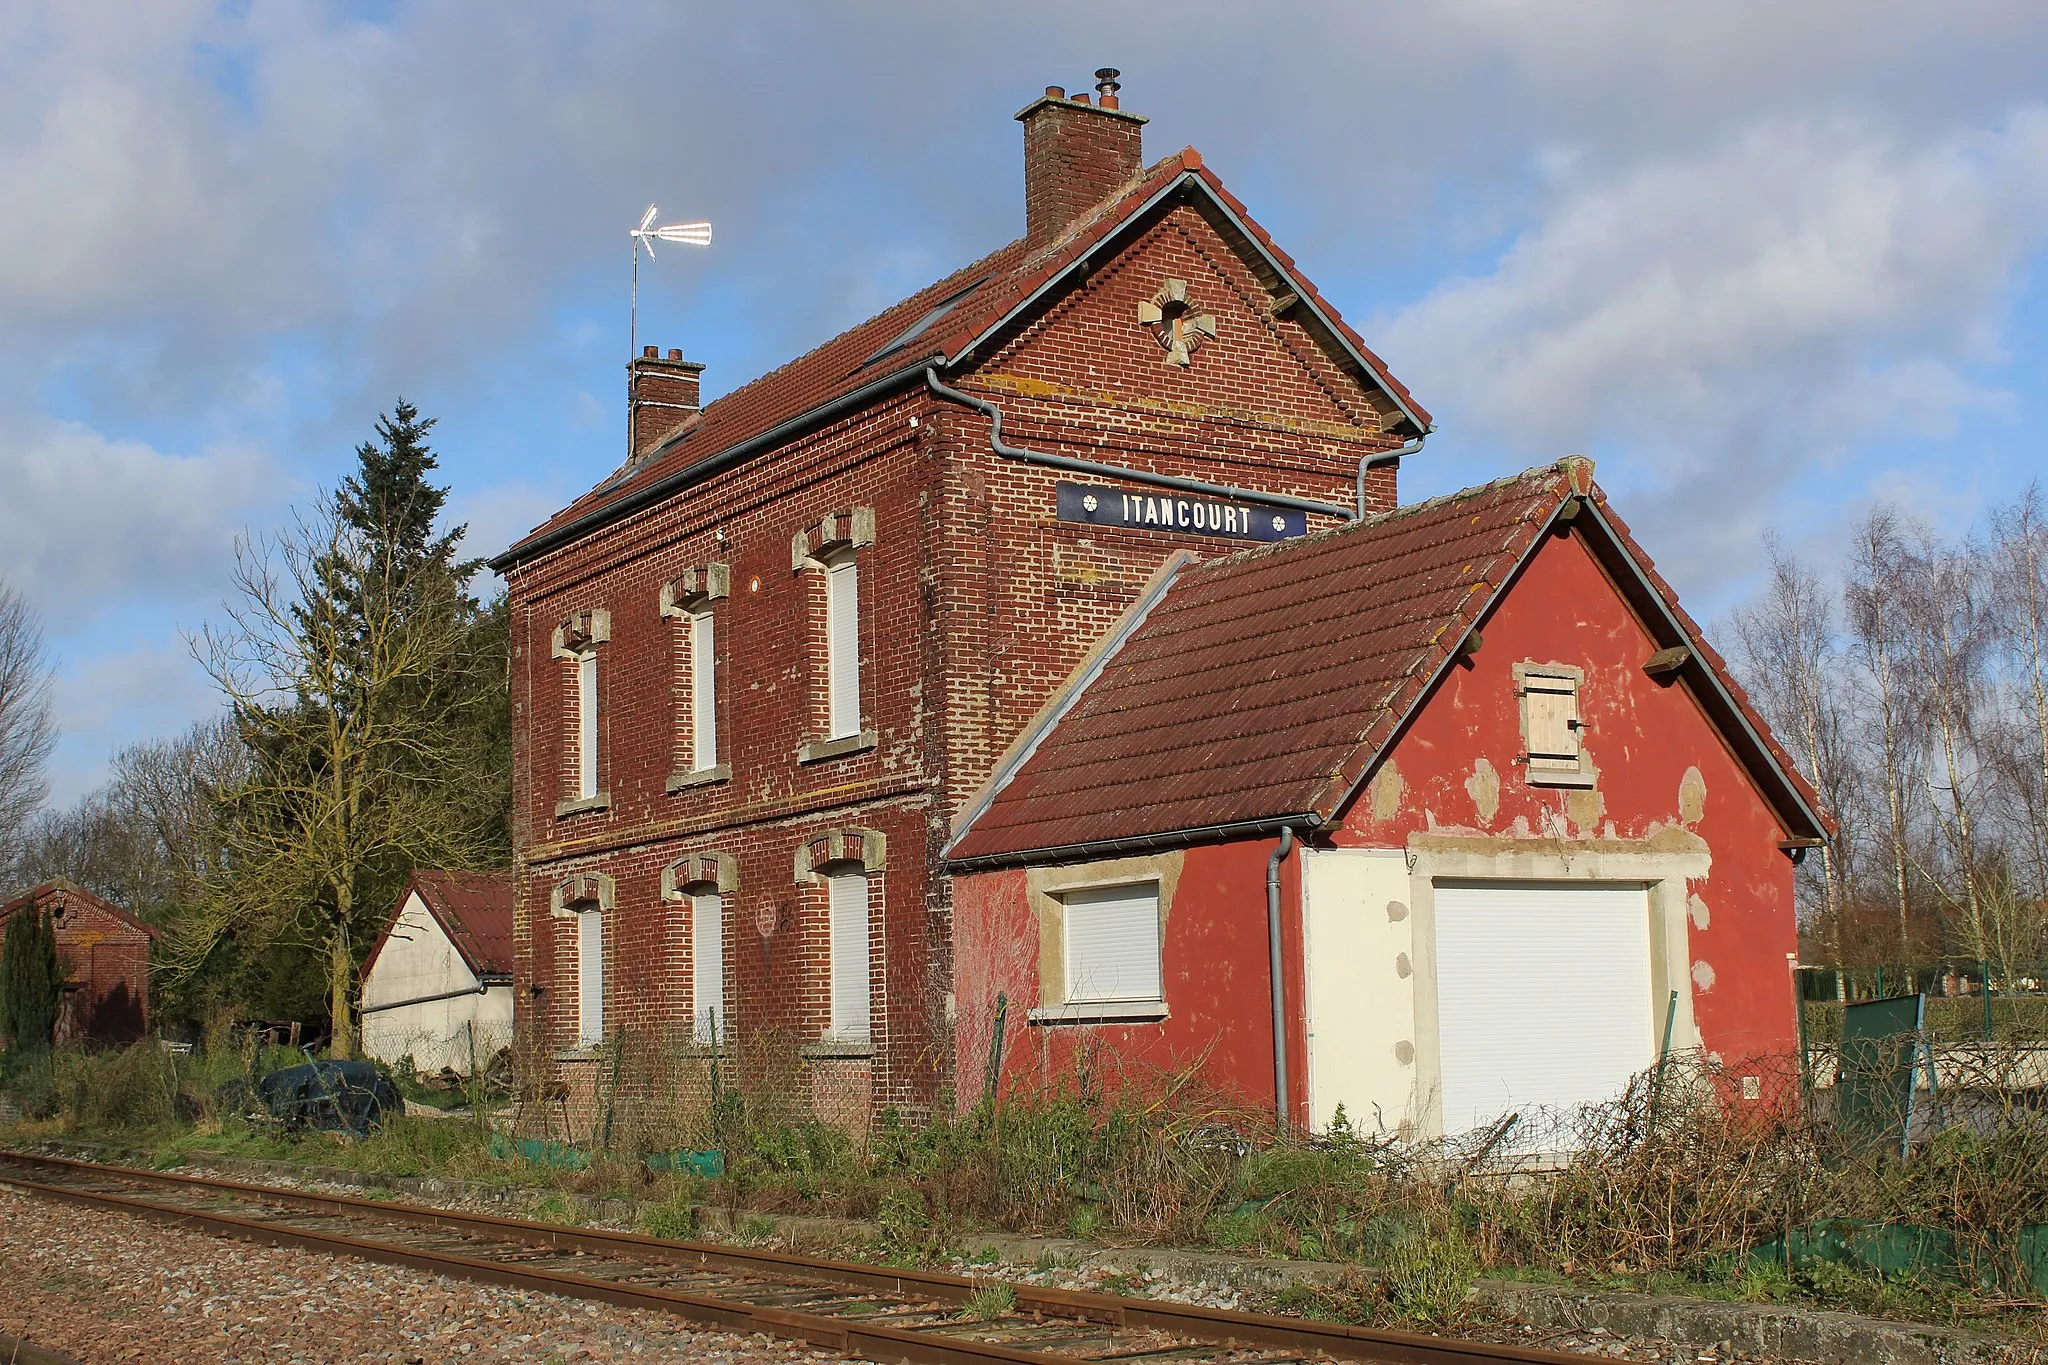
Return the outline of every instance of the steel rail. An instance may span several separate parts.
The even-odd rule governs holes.
[[[202,1228],[215,1235],[341,1254],[482,1282],[676,1314],[723,1330],[763,1333],[881,1362],[911,1361],[921,1365],[1071,1365],[1091,1357],[1035,1350],[700,1293],[300,1227],[87,1188],[27,1179],[5,1169],[12,1164],[91,1180],[234,1198],[330,1217],[445,1231],[484,1240],[605,1257],[646,1268],[713,1269],[782,1281],[786,1289],[827,1289],[838,1286],[958,1305],[987,1282],[935,1271],[890,1268],[712,1243],[671,1241],[636,1234],[556,1225],[0,1150],[0,1182],[41,1197]],[[1582,1355],[1007,1282],[1015,1293],[1014,1311],[1091,1326],[1155,1331],[1193,1339],[1131,1354],[1134,1360],[1167,1352],[1182,1360],[1248,1349],[1283,1349],[1395,1365],[1584,1365]]]

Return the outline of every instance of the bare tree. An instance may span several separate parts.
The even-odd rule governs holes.
[[[452,684],[450,673],[465,666],[459,585],[438,561],[405,566],[376,537],[349,523],[328,501],[273,540],[241,542],[227,622],[194,640],[195,654],[223,690],[250,758],[248,771],[230,793],[223,849],[234,870],[177,942],[177,965],[189,970],[205,960],[225,933],[301,942],[316,948],[325,964],[335,1050],[351,1050],[355,956],[383,905],[365,903],[361,888],[381,867],[472,866],[490,857],[485,836],[463,812],[474,808],[470,790],[497,777],[469,770],[467,749],[450,739],[472,694]]]
[[[1824,932],[1840,957],[1852,829],[1845,815],[1847,792],[1854,784],[1851,750],[1844,729],[1839,682],[1840,654],[1834,613],[1828,592],[1815,572],[1783,548],[1773,535],[1765,538],[1770,570],[1761,598],[1733,613],[1733,628],[1746,683],[1774,725],[1793,742],[1800,764],[1838,828],[1821,846],[1821,919]]]
[[[1998,636],[2016,684],[2021,722],[2008,728],[2008,740],[1993,750],[2004,771],[2025,840],[2034,887],[2048,886],[2048,513],[2044,513],[2039,485],[2034,483],[2010,507],[1994,510],[1992,517],[1995,605],[1998,612]]]
[[[1885,854],[1898,921],[1900,954],[1908,957],[1911,943],[1911,807],[1919,763],[1918,712],[1907,678],[1907,634],[1902,603],[1906,549],[1896,510],[1883,505],[1872,510],[1857,528],[1849,558],[1844,592],[1852,658],[1861,666],[1869,708],[1876,720],[1877,756],[1871,767],[1883,790]]]
[[[0,583],[0,858],[18,858],[24,831],[49,794],[47,768],[57,737],[52,700],[52,670],[47,658],[40,621],[26,601],[4,583]]]

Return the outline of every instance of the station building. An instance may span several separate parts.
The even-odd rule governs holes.
[[[1084,1037],[1159,1061],[1205,1055],[1220,1081],[1305,1123],[1378,1104],[1390,1124],[1455,1125],[1439,1075],[1464,1040],[1467,999],[1438,982],[1514,968],[1449,946],[1450,925],[1483,948],[1503,923],[1580,964],[1555,989],[1605,991],[1635,1041],[1556,1090],[1606,1079],[1676,1007],[1683,1044],[1762,1051],[1791,1037],[1792,855],[1819,830],[1808,794],[1578,461],[1411,508],[1398,501],[1398,472],[1432,421],[1191,147],[1149,165],[1110,72],[1092,98],[1051,88],[1024,109],[1024,236],[717,402],[699,403],[701,365],[651,347],[628,364],[631,458],[493,562],[510,590],[515,731],[515,1008],[525,1041],[589,1094],[609,1039],[657,1032],[714,1055],[749,1039],[787,1042],[811,1104],[856,1127],[885,1106],[926,1113],[980,1094],[1000,997],[1008,1082],[1051,1073]],[[1268,915],[1280,923],[1280,990],[1274,991]]]

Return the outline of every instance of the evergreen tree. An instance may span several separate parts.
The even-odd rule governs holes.
[[[63,972],[57,956],[53,926],[47,913],[32,907],[19,912],[7,923],[0,947],[0,981],[4,981],[4,997],[0,997],[0,1012],[11,1048],[22,1054],[46,1051],[52,1043],[63,983]]]

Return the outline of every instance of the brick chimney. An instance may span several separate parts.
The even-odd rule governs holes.
[[[1024,124],[1027,242],[1035,247],[1056,239],[1089,211],[1134,180],[1142,166],[1141,131],[1146,119],[1119,109],[1117,69],[1104,68],[1096,72],[1098,100],[1093,104],[1086,93],[1069,98],[1063,88],[1054,86],[1015,116]]]
[[[681,349],[670,349],[663,359],[657,346],[645,346],[641,355],[629,363],[629,423],[631,456],[638,457],[659,437],[699,410],[702,363],[684,361]]]

